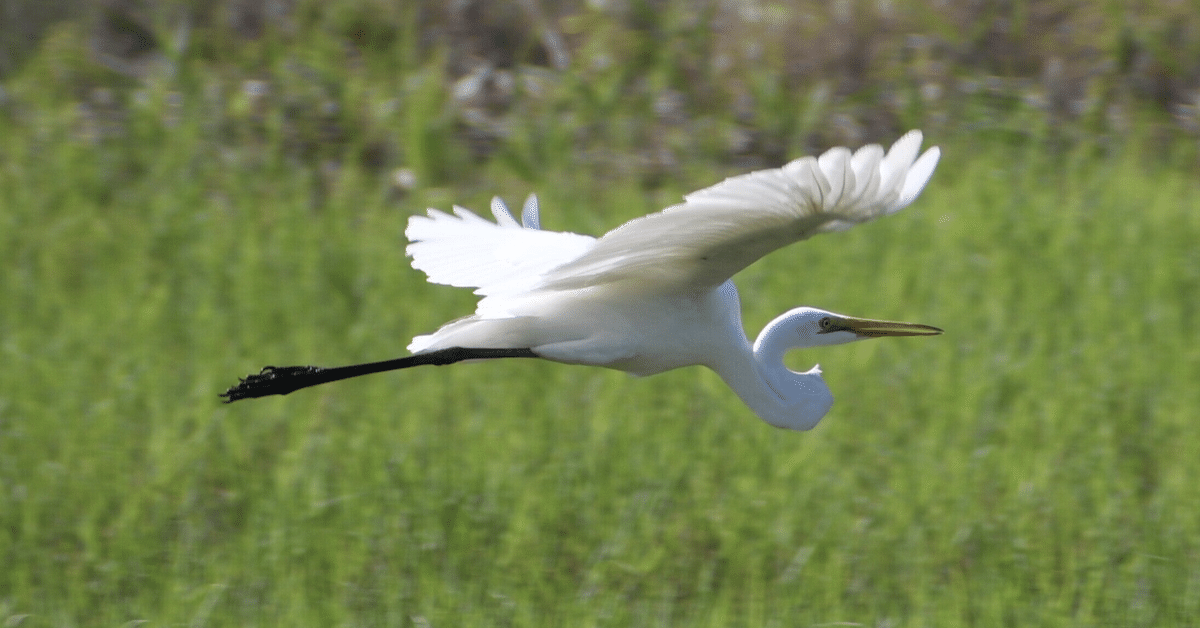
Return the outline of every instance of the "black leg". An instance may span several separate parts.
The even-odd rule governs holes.
[[[508,358],[533,358],[540,357],[529,348],[471,348],[453,347],[390,360],[331,368],[312,366],[264,367],[260,373],[241,378],[239,384],[230,388],[219,396],[224,398],[226,403],[248,398],[255,398],[272,395],[284,395],[303,388],[368,374],[425,365],[446,365],[466,360]]]

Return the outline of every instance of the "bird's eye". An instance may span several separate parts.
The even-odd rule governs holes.
[[[829,317],[825,317],[819,320],[819,328],[824,332],[832,331],[833,327],[833,320]]]

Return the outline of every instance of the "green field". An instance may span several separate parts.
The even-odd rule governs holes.
[[[1200,618],[1200,195],[1193,149],[1148,127],[1062,146],[1040,125],[926,127],[926,143],[942,146],[943,162],[920,201],[894,217],[777,252],[738,277],[750,337],[779,312],[803,304],[861,316],[928,323],[947,330],[937,338],[881,340],[792,354],[793,368],[820,362],[837,403],[811,433],[780,432],[759,421],[715,375],[697,367],[639,380],[611,371],[516,360],[381,374],[260,400],[221,405],[216,394],[264,364],[343,364],[401,356],[410,337],[472,310],[470,292],[426,284],[404,257],[403,229],[410,214],[456,202],[481,211],[495,192],[517,205],[530,190],[541,196],[543,227],[596,234],[739,171],[698,144],[697,158],[648,181],[627,170],[578,158],[574,125],[607,116],[625,130],[644,110],[567,83],[549,105],[534,105],[501,150],[482,160],[454,141],[438,88],[414,84],[394,112],[370,83],[387,65],[370,61],[343,84],[342,101],[363,100],[372,132],[400,137],[420,184],[408,192],[394,188],[389,174],[349,158],[337,167],[297,157],[287,122],[254,118],[232,87],[229,108],[214,115],[201,87],[219,81],[198,64],[130,96],[116,135],[106,137],[63,95],[36,82],[37,61],[9,87],[13,100],[0,111],[0,623],[9,626],[1186,626]],[[177,118],[164,122],[175,89],[186,95]],[[618,156],[639,141],[633,132],[608,148]],[[785,142],[791,157],[804,145],[798,129]],[[337,149],[356,156],[367,148],[353,140]]]

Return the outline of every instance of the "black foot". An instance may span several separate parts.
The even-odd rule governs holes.
[[[259,374],[252,374],[244,378],[239,378],[241,382],[218,396],[225,398],[224,404],[242,399],[262,397],[272,395],[285,395],[298,389],[324,382],[322,378],[316,377],[326,369],[314,366],[298,366],[280,367],[268,366],[263,368]]]
[[[314,366],[264,367],[260,373],[241,379],[240,383],[220,395],[228,403],[241,399],[262,397],[272,395],[285,395],[296,390],[316,385],[369,374],[424,365],[444,365],[466,360],[509,358],[534,358],[541,357],[528,348],[472,348],[452,347],[383,361],[328,368]]]

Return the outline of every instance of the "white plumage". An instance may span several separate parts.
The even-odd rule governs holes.
[[[499,199],[492,201],[494,223],[458,206],[451,215],[430,208],[427,216],[413,216],[406,231],[413,267],[425,272],[431,282],[474,289],[482,297],[474,315],[450,323],[429,335],[417,336],[408,348],[416,354],[452,348],[528,348],[539,357],[566,363],[605,366],[644,376],[688,365],[705,365],[715,370],[762,419],[781,428],[810,429],[827,413],[833,399],[817,367],[800,374],[785,368],[782,355],[792,348],[836,344],[885,335],[933,335],[942,331],[928,326],[853,318],[810,308],[797,308],[770,322],[752,346],[742,330],[739,298],[730,277],[767,253],[819,233],[836,231],[898,211],[916,199],[934,172],[940,153],[935,146],[917,158],[923,135],[911,130],[886,152],[877,144],[858,149],[832,148],[818,158],[803,157],[778,168],[743,174],[685,196],[683,203],[625,223],[601,237],[540,230],[537,198],[528,198],[520,224]]]

